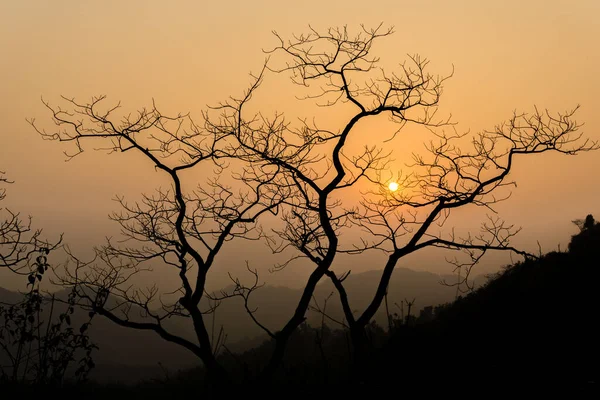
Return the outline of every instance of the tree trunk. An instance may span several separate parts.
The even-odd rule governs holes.
[[[215,390],[215,394],[222,390],[226,387],[231,384],[230,378],[226,370],[217,361],[214,355],[210,354],[202,358],[206,369],[206,386],[210,391]]]
[[[212,350],[209,334],[204,323],[203,316],[200,312],[197,306],[187,308],[189,309],[192,319],[195,331],[199,344],[200,350],[198,354],[197,354],[204,364],[206,371],[207,384],[211,387],[216,387],[228,384],[230,380],[226,370],[217,360]]]
[[[260,381],[267,382],[271,380],[279,367],[282,365],[283,358],[285,354],[285,349],[290,335],[284,335],[280,332],[277,336],[275,340],[275,348],[270,358],[268,363],[263,371],[262,370]]]
[[[352,342],[353,351],[352,366],[352,375],[354,380],[358,383],[367,381],[369,378],[369,373],[370,369],[369,367],[371,355],[370,353],[371,349],[365,326],[356,324],[350,327],[350,334]]]

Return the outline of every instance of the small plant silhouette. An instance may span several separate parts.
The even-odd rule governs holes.
[[[47,260],[48,248],[41,248],[29,274],[26,292],[22,301],[14,304],[0,304],[0,383],[29,384],[49,386],[62,386],[68,376],[74,376],[76,381],[84,381],[93,367],[92,351],[98,347],[91,342],[87,332],[95,313],[89,313],[87,320],[76,330],[73,326],[72,317],[75,311],[75,292],[70,292],[66,300],[60,300],[54,295],[45,298],[40,289],[42,280],[49,267]],[[66,309],[56,317],[58,303],[66,304]]]

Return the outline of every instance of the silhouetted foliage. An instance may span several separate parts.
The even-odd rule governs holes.
[[[43,249],[37,257],[32,270],[28,277],[27,290],[22,301],[15,304],[0,304],[0,383],[25,384],[48,386],[62,386],[67,378],[80,382],[85,380],[93,367],[92,352],[97,347],[90,340],[87,333],[93,317],[92,312],[80,327],[72,327],[72,318],[75,311],[76,296],[72,290],[65,303],[52,296],[45,296],[41,291],[41,281],[49,267],[47,260],[48,249]],[[61,307],[65,307],[64,311],[58,312]]]
[[[571,241],[569,244],[569,251],[576,253],[584,253],[591,248],[600,246],[600,224],[596,222],[591,214],[583,220],[572,221],[580,228],[580,233],[571,237]]]
[[[50,251],[59,247],[63,236],[57,242],[52,243],[42,238],[42,229],[33,229],[31,216],[25,220],[18,213],[0,206],[0,268],[6,268],[17,274],[26,275],[30,274],[30,268],[38,253],[43,249]],[[0,203],[6,198],[7,194],[5,185],[14,183],[4,176],[4,172],[0,171]]]
[[[573,222],[582,231],[593,228],[595,224],[595,220],[594,217],[590,214],[588,214],[585,219],[577,219],[571,222]]]
[[[50,252],[56,250],[60,245],[62,238],[54,244],[41,238],[42,230],[34,230],[31,226],[31,218],[26,222],[21,219],[19,214],[0,208],[2,220],[0,222],[0,266],[25,277],[27,290],[23,295],[22,300],[12,304],[0,303],[0,383],[61,386],[66,378],[72,378],[83,382],[94,365],[91,356],[92,351],[96,346],[90,342],[87,332],[92,316],[77,329],[71,326],[71,318],[75,310],[76,297],[74,291],[70,294],[65,304],[52,296],[45,295],[41,290],[42,279],[48,275],[49,267],[47,257]],[[6,197],[6,188],[0,188],[0,201]],[[12,183],[0,174],[0,183]],[[64,305],[66,309],[60,313],[58,308]]]

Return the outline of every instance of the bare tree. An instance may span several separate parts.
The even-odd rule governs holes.
[[[225,372],[218,362],[205,319],[219,304],[214,302],[205,310],[201,309],[205,291],[207,275],[226,242],[238,238],[255,241],[260,238],[260,228],[255,222],[264,213],[276,213],[290,191],[276,177],[279,173],[279,167],[262,168],[259,175],[244,167],[228,169],[241,184],[234,188],[222,180],[222,172],[228,165],[226,160],[236,153],[231,134],[208,132],[187,115],[165,116],[154,106],[140,110],[134,115],[116,116],[120,104],[103,108],[105,97],[101,96],[84,103],[63,97],[68,109],[45,104],[52,113],[57,129],[51,132],[39,129],[32,119],[32,124],[44,139],[73,143],[75,152],[66,154],[69,159],[83,152],[85,143],[90,142],[110,153],[132,152],[141,155],[170,180],[170,189],[158,188],[154,195],[144,195],[140,202],[129,203],[122,197],[117,198],[122,210],[110,216],[121,226],[123,240],[108,239],[106,244],[97,248],[94,261],[82,261],[67,248],[71,260],[59,284],[76,288],[80,304],[124,327],[154,331],[164,339],[184,347],[200,358],[213,378],[217,380],[225,379]],[[141,289],[131,283],[136,276],[158,266],[178,276],[180,285],[173,293],[157,286]],[[189,320],[195,333],[195,341],[171,333],[164,325],[169,318],[184,318]],[[182,176],[192,170],[194,174],[194,184],[186,184]]]
[[[95,262],[82,262],[75,257],[61,283],[77,287],[83,304],[119,325],[151,331],[194,352],[217,378],[224,376],[203,317],[215,309],[200,310],[200,299],[209,298],[215,306],[228,297],[242,297],[250,317],[275,341],[275,349],[263,375],[269,377],[277,370],[292,333],[304,322],[317,284],[327,275],[336,288],[360,363],[367,343],[365,329],[386,296],[389,280],[399,259],[421,249],[435,247],[465,251],[469,256],[467,271],[489,250],[510,250],[524,256],[528,254],[510,246],[509,240],[518,230],[494,217],[485,224],[481,235],[462,238],[433,228],[444,223],[453,209],[470,205],[492,208],[503,196],[515,155],[556,151],[571,154],[598,148],[576,133],[579,126],[572,118],[575,111],[557,115],[535,111],[532,115],[517,115],[494,130],[477,135],[471,139],[454,131],[450,118],[439,118],[436,113],[446,76],[435,76],[428,72],[428,60],[414,55],[393,74],[378,68],[379,59],[371,54],[374,44],[394,32],[381,26],[351,35],[345,27],[301,35],[286,41],[275,32],[279,44],[271,51],[265,65],[242,96],[225,101],[204,114],[202,127],[186,115],[164,117],[155,106],[118,119],[115,114],[119,106],[102,108],[103,96],[84,104],[64,97],[69,109],[49,106],[58,131],[37,130],[46,139],[74,143],[77,156],[86,141],[105,143],[108,152],[135,152],[146,158],[170,180],[171,187],[132,205],[119,197],[123,212],[111,216],[118,222],[129,245],[123,246],[112,240],[98,249]],[[249,268],[256,281],[247,287],[234,277],[234,292],[205,295],[206,278],[225,242],[237,238],[266,240],[274,253],[294,253],[275,268],[283,268],[302,258],[313,268],[292,316],[278,331],[259,322],[248,300],[259,286],[257,271]],[[270,117],[249,111],[252,99],[268,73],[290,73],[293,82],[312,91],[303,98],[326,108],[342,107],[354,112],[339,130],[324,129],[306,118],[295,125],[279,112]],[[402,190],[390,193],[382,176],[390,166],[392,151],[379,148],[363,138],[364,148],[354,155],[347,143],[354,137],[359,123],[386,115],[395,126],[388,138],[388,149],[407,124],[422,126],[438,137],[422,155],[416,155],[409,175],[397,177]],[[343,284],[348,272],[338,276],[331,268],[338,253],[355,254],[377,249],[389,254],[378,287],[367,309],[355,316]],[[182,284],[174,294],[161,293],[158,287],[138,291],[130,283],[134,276],[159,263],[177,274]],[[193,342],[170,333],[162,322],[173,317],[190,318],[197,336]],[[372,187],[359,204],[344,204],[344,193],[364,182]],[[257,227],[256,221],[266,213],[280,214],[283,223],[268,234]],[[350,247],[341,246],[340,233],[358,226],[365,231],[364,239]],[[192,169],[198,170],[195,190],[184,185],[181,174]],[[237,187],[229,187],[219,178],[225,170],[234,172]],[[134,319],[133,309],[141,310],[142,321]],[[216,174],[205,175],[212,168]]]
[[[467,254],[466,261],[450,260],[456,267],[466,271],[461,282],[469,286],[468,278],[471,270],[488,251],[495,250],[510,251],[525,257],[535,257],[511,246],[509,240],[521,230],[505,223],[497,216],[488,216],[479,234],[460,237],[454,234],[454,229],[447,229],[445,233],[440,227],[446,222],[452,210],[469,205],[486,208],[495,214],[494,205],[508,198],[511,194],[501,189],[515,184],[508,177],[518,157],[552,151],[573,155],[580,152],[598,149],[598,144],[584,139],[578,131],[580,126],[573,118],[576,109],[563,114],[553,114],[536,110],[531,114],[516,114],[506,122],[497,126],[494,130],[482,132],[471,138],[471,150],[460,143],[466,135],[439,133],[437,142],[430,143],[426,148],[425,155],[415,155],[411,175],[401,178],[406,188],[399,192],[381,194],[379,198],[367,197],[363,202],[363,211],[358,218],[359,224],[377,239],[373,247],[386,251],[388,257],[376,292],[367,308],[356,319],[347,312],[350,308],[345,296],[341,296],[347,316],[360,331],[372,319],[383,300],[394,268],[400,258],[417,251],[434,247],[462,251]],[[336,287],[344,294],[343,287],[339,281]]]
[[[316,286],[323,276],[328,275],[338,282],[330,268],[339,249],[339,231],[351,226],[358,210],[343,207],[336,194],[355,185],[361,180],[377,180],[377,174],[384,170],[389,159],[389,152],[366,145],[361,153],[350,157],[343,152],[352,129],[362,120],[382,114],[388,114],[392,121],[397,122],[399,131],[407,122],[433,127],[446,125],[450,120],[436,119],[435,111],[446,77],[436,77],[426,72],[428,61],[415,56],[402,67],[399,74],[388,74],[376,68],[379,59],[371,55],[371,48],[376,41],[391,34],[393,30],[380,27],[370,30],[364,29],[357,35],[351,36],[346,29],[330,29],[323,34],[313,30],[288,42],[275,33],[280,45],[268,53],[282,53],[289,58],[284,66],[276,67],[269,59],[266,66],[271,72],[291,72],[293,82],[302,86],[323,82],[323,87],[315,94],[310,94],[304,99],[313,99],[326,108],[342,103],[350,103],[359,110],[340,131],[331,131],[317,127],[315,123],[302,120],[299,126],[294,126],[280,113],[269,119],[260,114],[247,114],[247,105],[262,82],[263,74],[256,76],[245,97],[239,100],[226,102],[215,108],[220,111],[219,118],[208,118],[208,128],[218,136],[233,131],[239,142],[239,157],[247,161],[256,168],[268,166],[281,168],[285,182],[294,182],[296,194],[283,213],[284,227],[274,232],[282,241],[271,237],[269,242],[274,253],[280,253],[291,247],[299,253],[277,267],[282,268],[298,258],[307,258],[316,265],[306,284],[294,314],[281,330],[272,335],[277,343],[268,370],[274,370],[282,358],[286,344],[291,334],[304,320]],[[363,85],[356,84],[356,79],[365,74],[374,77]]]
[[[46,253],[59,247],[62,240],[62,236],[54,243],[42,238],[42,229],[34,229],[32,226],[32,218],[28,217],[25,221],[18,213],[5,208],[0,207],[0,268],[5,268],[10,270],[15,273],[22,275],[30,275],[36,258],[40,252]],[[14,183],[6,178],[4,172],[0,171],[0,202],[6,198],[6,189],[4,185]],[[33,275],[29,282],[36,277]]]
[[[320,129],[316,123],[303,120],[296,126],[285,120],[283,114],[277,114],[270,120],[259,114],[247,114],[248,103],[263,79],[258,76],[243,100],[226,102],[219,107],[220,117],[209,119],[210,130],[216,133],[234,132],[240,143],[240,156],[256,165],[279,166],[295,184],[297,195],[283,214],[285,225],[269,242],[276,254],[292,247],[298,252],[280,265],[280,269],[299,258],[309,259],[315,265],[293,316],[282,330],[273,335],[277,343],[272,365],[280,360],[289,334],[303,321],[316,285],[324,275],[329,277],[337,290],[359,362],[364,354],[366,343],[365,329],[381,305],[395,266],[402,257],[426,248],[440,248],[464,251],[468,257],[467,261],[453,261],[456,266],[466,270],[462,283],[468,283],[470,269],[490,250],[512,251],[524,257],[530,254],[510,246],[510,240],[519,230],[493,215],[483,223],[481,233],[460,238],[451,231],[440,229],[455,208],[470,206],[484,207],[495,213],[493,205],[509,197],[506,188],[513,184],[509,175],[518,157],[553,151],[571,155],[598,148],[598,143],[587,141],[578,130],[581,126],[573,118],[576,108],[561,115],[535,109],[532,114],[517,114],[493,130],[471,135],[457,133],[449,118],[437,118],[436,112],[444,81],[451,76],[434,76],[427,72],[428,61],[415,55],[396,72],[390,73],[377,68],[379,59],[372,55],[373,43],[394,33],[380,26],[351,35],[345,27],[320,32],[311,28],[309,33],[285,40],[275,33],[279,43],[267,64],[271,72],[291,74],[292,81],[311,92],[301,99],[315,101],[320,107],[353,107],[354,113],[338,131]],[[365,137],[363,152],[352,155],[347,145],[358,123],[380,115],[387,115],[396,127],[389,133],[388,149],[408,122],[426,127],[435,137],[409,165],[410,174],[396,177],[401,190],[390,192],[383,176],[389,165],[391,152],[374,146]],[[382,250],[388,255],[378,287],[370,303],[362,313],[355,315],[344,286],[348,272],[339,277],[331,268],[337,253],[357,254],[368,250]],[[374,188],[365,195],[359,206],[345,205],[340,194],[360,181],[370,182]],[[340,246],[339,235],[343,228],[361,226],[366,234],[361,242],[347,248]],[[279,55],[284,61],[282,66],[274,65]]]
[[[4,362],[0,366],[0,381],[16,383],[61,384],[66,376],[67,368],[73,364],[80,352],[84,352],[76,372],[77,377],[85,379],[93,364],[91,353],[95,346],[89,341],[85,331],[91,321],[91,316],[77,334],[70,326],[70,316],[74,311],[69,297],[67,310],[59,314],[59,321],[54,321],[55,297],[45,297],[41,289],[43,277],[48,275],[49,265],[47,261],[47,255],[61,247],[62,236],[55,242],[42,238],[42,229],[33,229],[32,218],[22,219],[19,213],[0,207],[0,267],[27,279],[27,289],[18,301],[11,303],[0,303],[0,355]],[[13,183],[0,171],[0,186]],[[0,187],[0,202],[6,198],[6,187]],[[49,305],[50,314],[42,318],[42,312],[45,305]]]

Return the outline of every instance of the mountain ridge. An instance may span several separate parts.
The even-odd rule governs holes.
[[[198,364],[198,359],[187,350],[165,341],[153,332],[135,330],[118,326],[105,318],[98,316],[93,321],[89,332],[91,339],[99,345],[100,349],[95,354],[94,358],[99,367],[93,371],[92,377],[114,380],[119,378],[112,370],[124,371],[130,368],[144,371],[133,374],[138,378],[164,373],[164,369],[171,370],[184,368]],[[405,298],[416,299],[413,315],[425,306],[441,304],[452,300],[455,295],[455,289],[439,283],[444,276],[426,271],[419,271],[407,268],[397,268],[392,276],[388,298],[390,306],[395,308],[389,312],[401,313],[400,307],[396,307]],[[247,314],[240,298],[232,298],[222,302],[215,313],[215,327],[217,331],[222,325],[227,337],[227,347],[233,351],[243,351],[263,341],[266,337],[265,333],[257,326]],[[303,290],[277,285],[265,285],[252,294],[250,304],[252,308],[257,307],[256,316],[262,323],[274,331],[280,329],[294,310]],[[379,281],[381,270],[373,270],[350,275],[345,282],[352,307],[359,312],[367,305]],[[342,320],[343,316],[337,295],[330,281],[323,281],[317,286],[314,297],[322,307],[324,299],[333,294],[327,305],[327,313],[335,319]],[[194,333],[184,319],[178,317],[177,321],[169,321],[164,325],[173,333],[194,340]],[[0,301],[15,300],[20,294],[0,288]],[[308,324],[315,325],[321,324],[322,316],[314,311],[309,311],[307,318]],[[374,319],[383,327],[386,323],[385,308],[381,307]],[[79,319],[88,313],[77,310],[72,322],[76,327]],[[212,318],[207,314],[206,321],[210,333],[212,329]],[[59,297],[66,296],[66,289],[54,294]]]

